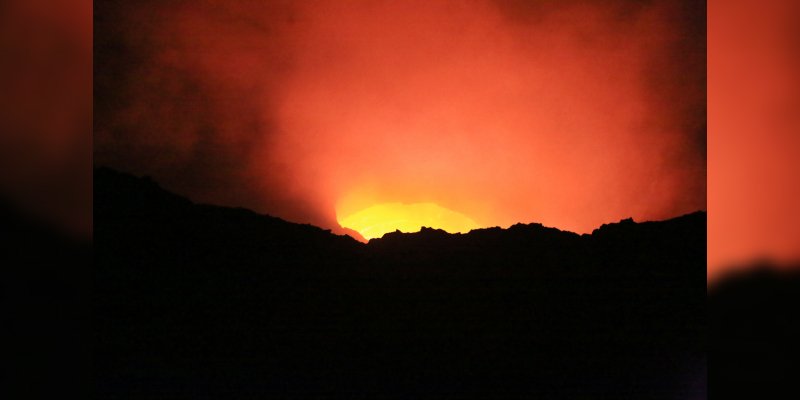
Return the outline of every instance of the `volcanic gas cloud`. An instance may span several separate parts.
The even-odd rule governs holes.
[[[733,263],[746,264],[763,257],[788,262],[800,259],[800,181],[797,175],[797,163],[800,158],[800,20],[800,3],[792,0],[776,0],[765,2],[750,0],[716,0],[709,3],[708,101],[709,123],[709,197],[708,248],[709,278],[717,277]]]
[[[85,239],[91,234],[92,196],[91,184],[92,68],[92,2],[88,0],[5,0],[0,3],[0,212],[8,211],[5,206],[31,214],[61,230]],[[9,227],[5,222],[0,229]]]
[[[134,5],[97,1],[95,12],[95,162],[151,176],[197,201],[244,206],[292,220],[338,229],[341,221],[375,206],[433,204],[480,226],[506,226],[518,222],[536,222],[580,232],[629,216],[639,220],[668,218],[705,207],[705,3],[697,1],[608,2],[442,1],[182,2],[146,2]]]

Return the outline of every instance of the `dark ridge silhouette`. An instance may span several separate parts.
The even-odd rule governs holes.
[[[797,383],[797,364],[800,359],[800,287],[800,263],[784,265],[768,261],[760,261],[752,264],[715,282],[709,289],[709,309],[711,362],[708,379],[711,386],[713,398],[755,398],[788,399],[800,398],[800,388]]]
[[[589,235],[579,235],[536,224],[517,224],[507,229],[489,228],[456,235],[425,227],[420,233],[390,233],[367,244],[308,225],[295,224],[241,209],[201,205],[162,190],[153,181],[101,168],[95,170],[95,351],[96,387],[99,398],[507,398],[701,398],[705,395],[706,215],[700,212],[661,222],[636,223],[630,220],[604,225]]]
[[[85,335],[90,323],[88,295],[90,288],[91,275],[87,266],[91,264],[91,243],[62,232],[52,225],[22,210],[14,204],[6,201],[0,195],[0,264],[3,305],[2,320],[3,339],[2,352],[3,375],[0,398],[51,398],[53,388],[57,387],[59,396],[87,396],[91,391],[91,378],[89,360],[89,342]]]

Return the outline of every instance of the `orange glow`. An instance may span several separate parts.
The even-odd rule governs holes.
[[[800,55],[797,28],[800,24],[800,4],[796,1],[717,0],[709,2],[708,35],[708,205],[708,276],[712,281],[736,265],[747,265],[754,259],[767,258],[785,262],[800,259],[800,214],[796,209],[800,201],[800,181],[797,177],[797,161],[800,157],[800,76]]]
[[[450,233],[465,233],[480,227],[474,221],[460,213],[444,208],[434,203],[416,203],[412,204],[394,203],[386,203],[373,206],[339,219],[339,223],[345,228],[356,230],[366,239],[380,238],[386,233],[398,230],[405,233],[418,231],[423,227],[427,227],[445,230]]]
[[[102,96],[95,125],[95,162],[154,177],[167,188],[201,202],[241,206],[296,222],[309,223],[344,234],[339,219],[378,204],[430,202],[465,215],[479,226],[501,226],[534,222],[580,233],[590,232],[602,224],[630,217],[639,220],[665,219],[705,208],[705,6],[699,2],[628,2],[459,0],[351,1],[322,0],[305,2],[148,2],[148,8],[127,3],[99,20],[110,23],[104,32],[125,32],[122,38],[96,37],[107,42],[106,64],[122,69],[95,81]],[[154,43],[127,63],[115,56],[120,43],[133,50]],[[109,111],[107,104],[122,104]]]

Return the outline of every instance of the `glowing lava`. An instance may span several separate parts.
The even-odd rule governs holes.
[[[473,220],[462,214],[442,207],[434,203],[415,203],[411,204],[397,203],[385,203],[369,207],[339,220],[340,226],[358,231],[367,240],[381,237],[386,233],[398,230],[405,232],[415,232],[420,231],[422,227],[428,227],[445,230],[450,233],[464,233],[480,227]]]

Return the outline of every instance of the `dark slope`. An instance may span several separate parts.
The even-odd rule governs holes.
[[[0,321],[3,337],[0,361],[3,369],[0,388],[0,399],[19,398],[20,394],[29,399],[51,398],[52,387],[58,387],[58,395],[64,397],[85,397],[91,386],[88,361],[89,342],[84,338],[90,322],[88,297],[91,259],[91,245],[87,240],[68,235],[35,216],[25,212],[14,204],[6,201],[0,196],[0,283],[2,296]]]
[[[768,262],[754,264],[720,279],[709,288],[709,326],[711,361],[708,379],[712,389],[712,398],[746,398],[793,399],[800,398],[800,387],[797,380],[798,361],[800,357],[800,264],[782,265]]]
[[[97,388],[101,396],[225,398],[308,397],[497,397],[688,398],[704,390],[705,320],[705,212],[661,222],[609,224],[583,236],[534,224],[478,230],[461,236],[430,229],[414,234],[392,233],[366,244],[310,226],[294,224],[239,209],[197,205],[160,189],[154,182],[99,168],[95,172],[95,290]]]

